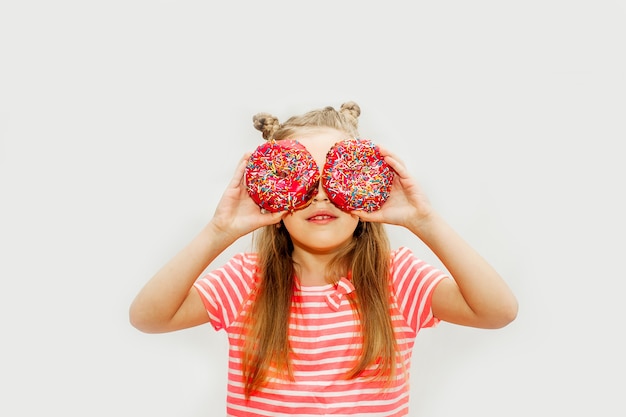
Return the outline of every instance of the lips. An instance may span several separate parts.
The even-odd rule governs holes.
[[[338,217],[327,211],[317,211],[307,218],[307,221],[317,222],[321,222],[330,221],[335,219]]]
[[[315,216],[308,219],[308,220],[312,221],[321,220],[329,220],[333,218],[334,217],[328,216]]]

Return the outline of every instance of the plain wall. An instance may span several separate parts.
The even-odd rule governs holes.
[[[281,118],[354,99],[362,108],[360,132],[401,155],[437,210],[500,271],[520,300],[519,318],[502,330],[468,329],[444,323],[417,336],[411,379],[411,416],[487,416],[625,415],[621,378],[624,373],[624,212],[624,140],[626,136],[626,8],[623,1],[499,1],[389,2],[331,1],[303,2],[111,1],[5,1],[0,4],[0,312],[2,342],[0,349],[1,416],[224,416],[227,339],[208,325],[165,335],[144,335],[129,325],[127,308],[142,285],[207,223],[241,155],[263,141],[252,125],[252,114],[268,111]],[[414,235],[390,226],[392,246],[407,245],[432,264],[441,265]],[[246,237],[223,253],[216,265],[251,246]]]

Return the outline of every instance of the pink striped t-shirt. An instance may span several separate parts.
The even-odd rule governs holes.
[[[259,391],[246,400],[241,367],[241,334],[243,319],[251,304],[250,293],[255,284],[256,254],[248,253],[237,254],[222,267],[202,276],[195,284],[207,310],[212,325],[216,330],[225,329],[229,339],[229,356],[227,398],[227,416],[261,417],[338,415],[343,416],[407,416],[409,399],[408,374],[414,340],[420,329],[434,326],[439,322],[432,314],[430,301],[433,289],[446,274],[415,257],[409,249],[402,246],[391,253],[392,298],[390,308],[401,358],[394,380],[390,383],[370,378],[375,368],[371,367],[354,379],[346,379],[345,375],[354,365],[362,346],[359,322],[346,295],[355,289],[347,278],[342,278],[338,283],[321,286],[296,286],[289,328],[293,381],[274,377]]]

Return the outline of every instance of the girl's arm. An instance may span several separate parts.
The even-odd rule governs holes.
[[[466,242],[436,213],[432,213],[428,218],[410,223],[408,228],[424,242],[443,263],[454,280],[442,280],[434,290],[432,297],[432,307],[435,317],[448,322],[480,328],[499,328],[505,326],[515,319],[518,309],[517,300],[505,282],[486,260]]]
[[[247,194],[243,180],[248,155],[244,155],[231,181],[218,204],[212,219],[191,242],[169,261],[149,280],[136,296],[130,307],[129,316],[132,325],[143,332],[152,333],[168,332],[198,325],[208,321],[208,316],[199,295],[193,288],[193,283],[215,258],[239,238],[260,227],[279,222],[283,213],[262,214],[260,209]]]
[[[380,149],[385,159],[396,172],[391,195],[379,211],[368,213],[359,211],[353,212],[366,221],[375,221],[404,226],[422,240],[441,261],[452,277],[452,280],[444,280],[438,284],[432,295],[432,307],[434,316],[450,323],[482,328],[502,328],[515,319],[518,309],[517,300],[505,282],[486,260],[461,238],[459,234],[433,210],[428,201],[401,161],[385,149]]]

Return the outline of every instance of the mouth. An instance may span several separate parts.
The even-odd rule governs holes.
[[[326,223],[331,221],[337,218],[336,216],[330,213],[326,212],[319,212],[315,213],[311,216],[307,218],[307,221],[317,223]]]

